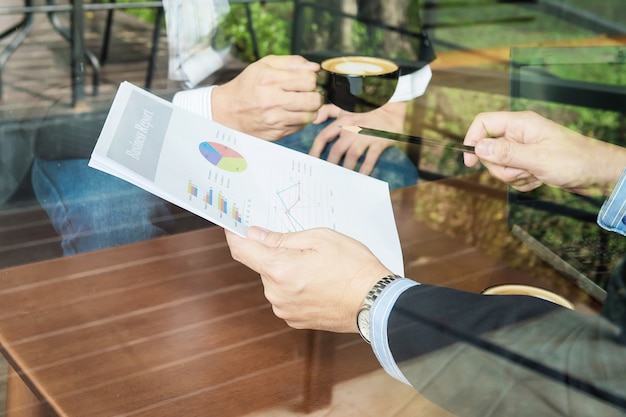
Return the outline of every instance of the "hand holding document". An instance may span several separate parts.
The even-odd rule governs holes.
[[[234,130],[184,110],[125,81],[120,86],[90,160],[89,166],[119,177],[218,225],[244,237],[248,226],[258,226],[278,232],[292,232],[321,227],[330,228],[354,238],[366,245],[388,268],[399,274],[404,272],[402,254],[387,183],[287,148]]]

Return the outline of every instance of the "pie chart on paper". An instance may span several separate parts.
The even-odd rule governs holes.
[[[202,155],[208,162],[217,167],[226,171],[233,172],[243,172],[247,167],[247,162],[238,152],[227,146],[214,142],[202,142],[199,146],[199,150]]]

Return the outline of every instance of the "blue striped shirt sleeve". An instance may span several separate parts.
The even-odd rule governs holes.
[[[409,381],[403,375],[395,361],[389,346],[388,335],[388,320],[392,309],[400,295],[409,288],[420,284],[407,278],[402,278],[394,281],[387,286],[373,304],[370,315],[371,331],[371,342],[374,353],[381,365],[388,374],[397,379],[405,383],[410,385]]]
[[[626,235],[626,168],[623,172],[612,193],[602,206],[597,219],[598,225],[607,230],[618,233],[622,235]]]

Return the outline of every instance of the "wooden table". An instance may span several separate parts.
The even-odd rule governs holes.
[[[80,255],[0,270],[0,346],[11,366],[8,389],[7,416],[57,415],[62,416],[237,416],[279,405],[309,410],[329,404],[332,385],[380,369],[370,349],[357,335],[332,335],[328,333],[292,330],[273,315],[256,274],[232,260],[221,228],[210,228]],[[559,291],[582,308],[598,308],[586,295],[558,276],[538,281],[531,270],[514,269],[487,251],[477,239],[481,222],[488,221],[490,228],[503,227],[502,221],[484,210],[485,203],[499,210],[505,208],[504,190],[472,181],[456,180],[425,184],[392,192],[392,196],[405,258],[407,275],[423,282],[438,283],[477,292],[497,282],[530,282]],[[450,193],[458,193],[467,217],[464,221],[477,232],[461,237],[431,228],[437,221],[421,221],[436,212],[443,216],[451,202]],[[471,208],[480,202],[481,210]]]

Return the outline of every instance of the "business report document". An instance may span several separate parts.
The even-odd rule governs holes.
[[[293,232],[319,227],[330,228],[352,237],[366,245],[389,269],[399,274],[404,274],[402,254],[387,183],[311,156],[237,131],[192,113],[125,81],[120,85],[88,165],[123,179],[181,207],[217,225],[243,236],[249,226],[259,226],[276,232]]]

